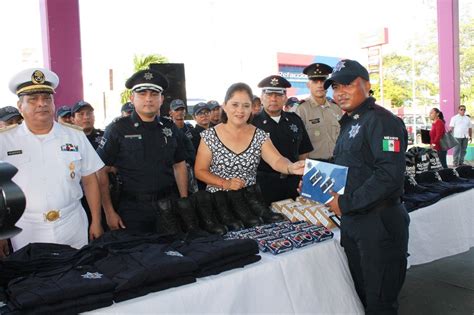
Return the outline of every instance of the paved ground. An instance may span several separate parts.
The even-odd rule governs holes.
[[[471,248],[468,252],[445,258],[429,263],[421,265],[413,266],[408,270],[406,280],[399,297],[400,305],[399,314],[420,315],[424,314],[435,315],[439,314],[442,315],[461,314],[474,315],[474,248]]]

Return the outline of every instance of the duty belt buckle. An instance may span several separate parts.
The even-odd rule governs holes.
[[[43,214],[45,223],[46,222],[53,222],[59,219],[60,217],[60,211],[58,210],[51,210],[46,213]]]

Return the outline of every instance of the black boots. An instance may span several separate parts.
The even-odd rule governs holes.
[[[250,207],[250,208],[255,215],[262,218],[265,223],[273,223],[282,221],[286,218],[282,214],[276,213],[270,210],[269,206],[266,206],[261,193],[260,187],[256,183],[255,185],[249,186],[243,189],[246,200]]]
[[[157,216],[156,229],[158,233],[171,234],[178,234],[182,233],[179,223],[178,218],[175,212],[169,199],[163,199],[157,201]]]
[[[175,201],[175,209],[182,221],[184,230],[189,233],[198,233],[202,232],[199,226],[198,218],[193,204],[189,198],[180,198]]]
[[[235,215],[244,223],[245,227],[252,227],[263,223],[260,218],[256,216],[251,212],[247,203],[244,197],[243,193],[243,189],[235,191],[228,191],[227,194],[230,204]]]
[[[227,193],[224,191],[218,191],[212,194],[214,203],[214,207],[217,217],[221,223],[227,226],[230,231],[239,230],[244,228],[244,224],[239,220],[234,217],[229,207],[227,197]]]
[[[197,212],[200,219],[200,226],[209,233],[222,235],[226,233],[227,229],[224,225],[220,224],[216,217],[213,209],[212,198],[210,193],[205,191],[198,191],[192,195],[195,201],[195,208]]]

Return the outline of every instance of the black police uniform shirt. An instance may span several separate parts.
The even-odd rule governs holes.
[[[193,144],[193,136],[192,131],[194,128],[192,125],[185,123],[183,127],[184,128],[179,128],[180,130],[184,135],[185,136],[184,143],[186,153],[186,157],[185,159],[188,164],[192,166],[194,166],[196,154],[196,150]]]
[[[192,138],[191,140],[196,151],[197,152],[200,142],[201,138],[200,133],[205,130],[206,130],[205,128],[199,125],[197,125],[191,130]]]
[[[94,128],[90,134],[86,136],[89,141],[92,145],[96,151],[101,141],[104,134],[104,131],[100,129],[96,129]]]
[[[405,163],[405,153],[407,146],[408,135],[403,121],[384,108],[376,104],[374,98],[369,97],[349,116],[346,112],[340,121],[341,129],[334,152],[335,164],[349,167],[345,193],[339,196],[339,205],[343,214],[354,214],[364,212],[385,200],[394,200],[403,194]]]
[[[274,120],[264,111],[255,116],[252,122],[252,124],[270,134],[270,137],[274,145],[281,155],[287,158],[292,162],[295,162],[299,160],[299,155],[313,151],[313,147],[303,123],[300,117],[295,113],[282,111],[280,119],[278,123]],[[257,171],[270,172],[276,172],[265,161],[261,160]]]
[[[174,164],[185,160],[184,135],[170,119],[158,117],[152,122],[143,122],[135,111],[130,116],[121,118],[110,124],[106,129],[102,141],[97,150],[99,155],[107,166],[115,166],[122,179],[124,192],[133,193],[155,193],[171,189],[176,184],[173,169]]]

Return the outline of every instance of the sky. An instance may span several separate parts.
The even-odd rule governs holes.
[[[81,38],[84,87],[84,98],[92,103],[101,104],[104,98],[117,109],[120,105],[119,94],[122,90],[125,81],[133,72],[133,55],[138,54],[162,54],[171,62],[185,63],[187,98],[217,99],[222,102],[226,89],[230,84],[240,81],[250,84],[256,94],[260,94],[256,86],[261,79],[277,72],[277,52],[340,57],[359,60],[364,65],[367,60],[367,49],[360,49],[360,34],[385,27],[389,28],[389,44],[383,47],[384,53],[392,52],[405,53],[409,43],[423,36],[436,16],[436,0],[291,0],[79,0],[81,24]],[[43,65],[39,8],[39,0],[0,1],[0,12],[4,12],[0,25],[3,50],[0,64],[3,74],[0,78],[0,107],[14,104],[16,97],[8,91],[8,81],[17,72],[24,68]],[[109,69],[114,69],[114,91],[108,91]],[[461,4],[471,0],[460,0]]]

